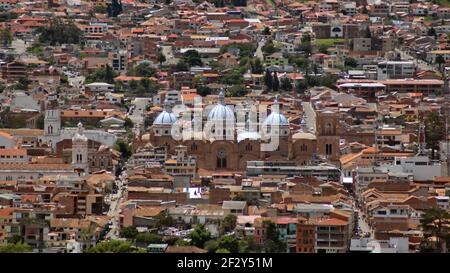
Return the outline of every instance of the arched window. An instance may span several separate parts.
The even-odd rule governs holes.
[[[325,147],[326,152],[325,150],[326,154],[327,155],[331,155],[332,153],[332,144],[326,144]]]
[[[226,168],[227,166],[227,161],[226,154],[225,150],[222,149],[218,151],[217,156],[217,160],[216,164],[218,169]]]
[[[328,135],[332,134],[332,125],[329,123],[328,122],[325,126],[325,134]]]
[[[245,151],[252,151],[252,145],[249,143],[247,143],[245,147]]]
[[[192,151],[197,151],[198,146],[197,145],[196,143],[192,143],[191,148]]]
[[[306,144],[302,144],[300,148],[300,151],[303,152],[307,152],[307,145]]]

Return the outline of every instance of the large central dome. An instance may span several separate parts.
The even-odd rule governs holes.
[[[176,117],[172,112],[170,107],[170,103],[166,100],[164,106],[164,111],[159,114],[156,118],[153,123],[155,125],[171,125],[177,121]]]
[[[263,126],[287,126],[289,125],[289,121],[288,120],[284,115],[279,112],[279,105],[278,100],[275,100],[273,104],[272,105],[271,113],[265,120],[263,124]]]
[[[233,121],[233,123],[235,119],[234,117],[234,113],[232,109],[226,105],[225,105],[223,92],[221,91],[219,95],[219,101],[217,105],[212,109],[208,115],[208,121]]]

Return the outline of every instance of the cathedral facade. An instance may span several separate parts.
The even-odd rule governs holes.
[[[149,142],[154,146],[161,147],[165,146],[170,154],[174,154],[176,146],[182,145],[186,146],[189,154],[197,156],[197,167],[212,171],[222,170],[239,171],[245,170],[248,161],[293,161],[300,165],[307,165],[316,154],[333,162],[338,162],[340,153],[339,144],[339,138],[336,134],[339,123],[337,114],[329,112],[315,114],[316,129],[313,133],[306,126],[305,116],[301,119],[300,130],[293,132],[289,120],[279,111],[278,100],[272,104],[271,113],[261,122],[260,131],[253,131],[247,128],[238,128],[235,114],[231,107],[227,106],[224,101],[224,96],[221,92],[218,103],[211,110],[207,116],[206,123],[200,132],[201,136],[190,139],[178,139],[173,137],[174,124],[178,123],[178,117],[171,111],[170,106],[166,105],[164,110],[156,117],[150,130]],[[278,139],[278,145],[271,149],[266,149],[273,139]],[[192,121],[192,127],[195,127],[195,117]]]

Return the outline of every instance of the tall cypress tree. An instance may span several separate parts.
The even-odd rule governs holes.
[[[266,69],[264,77],[264,81],[266,88],[268,91],[272,90],[272,86],[273,82],[272,76],[269,70],[267,69]]]
[[[278,91],[280,86],[280,84],[277,74],[276,70],[273,75],[272,86],[273,91]]]

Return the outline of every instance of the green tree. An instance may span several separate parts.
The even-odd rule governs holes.
[[[126,117],[125,120],[124,127],[127,128],[133,128],[134,124],[130,118],[128,117]]]
[[[206,241],[204,245],[204,249],[208,251],[210,253],[215,253],[219,247],[218,240],[209,240],[207,241]]]
[[[248,236],[241,240],[239,240],[239,253],[257,253],[261,251],[261,249],[256,243],[253,237],[252,236]]]
[[[155,75],[156,71],[149,63],[145,62],[137,65],[127,71],[127,75],[129,76],[146,77],[151,77]]]
[[[175,244],[173,245],[180,246],[189,246],[190,244],[189,242],[181,238],[178,238],[175,242]]]
[[[239,55],[241,58],[244,57],[253,57],[253,52],[255,51],[255,47],[253,43],[237,43],[233,44],[229,44],[221,47],[221,48],[220,52],[223,53],[227,52],[231,49],[238,49],[239,51]]]
[[[136,252],[136,249],[132,247],[132,246],[131,242],[126,241],[112,240],[110,241],[106,241],[98,243],[97,245],[89,248],[84,252],[89,253],[129,253]]]
[[[238,239],[234,236],[223,236],[218,239],[218,249],[225,249],[231,253],[238,253],[239,247],[239,243]]]
[[[190,66],[199,66],[203,65],[203,63],[201,59],[201,57],[198,51],[194,50],[187,50],[183,55],[182,59]]]
[[[269,253],[279,253],[286,252],[286,245],[284,242],[280,241],[278,232],[276,226],[274,222],[270,220],[264,220],[263,224],[266,230],[265,236],[264,247],[264,252]]]
[[[302,94],[306,93],[305,92],[308,88],[308,82],[307,84],[306,80],[301,80],[297,81],[297,82],[295,86],[295,90],[299,93]]]
[[[272,75],[268,69],[266,69],[264,76],[264,83],[266,87],[266,90],[270,91],[271,89],[272,91],[273,81]]]
[[[433,37],[437,36],[436,30],[432,27],[430,27],[427,32],[427,36],[435,36]]]
[[[97,69],[88,75],[85,80],[85,83],[100,82],[105,82],[111,84],[115,83],[114,82],[114,78],[118,75],[109,65],[106,65],[106,67]]]
[[[0,253],[20,253],[31,252],[32,250],[31,246],[28,245],[28,244],[20,242],[13,244],[9,243],[0,246]]]
[[[423,230],[425,234],[426,238],[428,238],[432,236],[436,238],[436,249],[439,248],[441,253],[447,253],[447,242],[450,238],[450,214],[445,210],[438,208],[432,208],[427,210],[420,221]]]
[[[233,214],[228,214],[228,215],[224,217],[224,218],[220,223],[220,227],[219,227],[221,234],[222,234],[233,231],[235,229],[237,221],[237,216]]]
[[[132,152],[131,147],[128,143],[121,139],[118,139],[114,145],[113,148],[121,153],[122,159],[125,161],[131,156]]]
[[[106,14],[108,13],[108,11],[107,7],[100,5],[94,6],[94,9],[93,9],[95,13]]]
[[[245,96],[248,92],[244,85],[240,84],[239,85],[235,85],[228,89],[226,93],[227,96],[232,97],[240,97]]]
[[[45,119],[44,115],[41,114],[36,121],[36,128],[39,129],[44,129],[44,119]]]
[[[344,64],[347,68],[348,67],[354,68],[358,66],[358,63],[356,59],[349,57],[347,57],[346,59],[345,57]]]
[[[263,47],[261,48],[264,53],[269,55],[276,52],[278,50],[275,47],[275,46],[272,40],[268,40],[270,41],[267,41]]]
[[[124,238],[131,239],[135,239],[138,234],[139,233],[135,226],[127,226],[129,227],[125,227],[120,230],[120,236]]]
[[[131,80],[128,85],[129,90],[133,92],[134,91],[136,91],[139,86],[138,82],[134,80]]]
[[[444,57],[441,55],[437,55],[435,59],[435,63],[438,64],[439,68],[439,72],[440,70],[442,73],[443,69],[443,64],[445,64],[445,62],[446,62]]]
[[[104,80],[106,83],[110,83],[110,84],[114,83],[114,79],[117,75],[117,73],[110,67],[112,66],[106,65],[105,70]]]
[[[277,92],[279,90],[280,84],[276,70],[273,75],[273,79],[272,86],[273,91]]]
[[[136,242],[144,243],[147,244],[151,244],[162,243],[163,241],[163,237],[160,235],[153,233],[147,232],[143,232],[145,233],[138,233],[135,238]]]
[[[206,96],[211,94],[212,93],[212,89],[207,86],[203,85],[201,86],[199,86],[195,89],[197,89],[197,93],[201,96]]]
[[[117,17],[121,12],[122,14],[123,9],[122,4],[120,0],[112,0],[110,4],[107,5],[107,12],[109,17]]]
[[[11,44],[13,40],[13,36],[9,28],[5,28],[1,30],[0,31],[0,43],[1,43],[3,47],[7,47]]]
[[[189,70],[189,66],[187,62],[184,59],[180,59],[176,65],[176,70],[179,71],[187,71]]]
[[[142,95],[146,95],[150,94],[151,95],[156,93],[158,89],[158,85],[153,81],[147,78],[142,78],[139,82],[138,89],[137,87],[137,91],[142,97]]]
[[[193,245],[198,247],[203,248],[203,247],[205,243],[206,242],[211,239],[211,233],[206,229],[204,225],[200,224],[198,224],[190,234],[189,236]]]
[[[328,54],[328,47],[325,45],[320,45],[318,49],[319,52],[323,54]]]
[[[164,54],[160,51],[159,51],[157,55],[157,61],[159,62],[160,66],[166,61],[166,58]]]
[[[425,122],[425,138],[427,146],[431,151],[431,156],[434,160],[435,156],[435,151],[439,149],[439,142],[445,138],[445,132],[444,121],[442,117],[439,113],[434,112],[430,112],[427,116]]]
[[[0,22],[4,22],[9,21],[15,19],[19,18],[18,17],[18,14],[13,12],[0,12]]]
[[[243,73],[238,69],[235,69],[231,70],[225,74],[223,76],[221,80],[222,83],[229,85],[235,85],[242,84],[244,81]]]
[[[15,244],[22,243],[24,242],[24,238],[20,235],[17,234],[13,235],[14,236],[8,238],[7,241],[8,244]]]
[[[65,22],[58,18],[53,18],[47,26],[40,27],[37,31],[39,35],[39,42],[43,43],[47,43],[51,45],[62,44],[78,44],[82,42],[82,31],[71,21]]]
[[[294,88],[293,87],[289,78],[287,77],[283,77],[281,81],[281,84],[280,89],[286,91],[290,91]]]
[[[258,58],[256,58],[252,60],[251,65],[251,70],[253,74],[262,74],[264,72],[264,68],[262,63],[260,59]]]
[[[161,213],[155,217],[156,221],[156,227],[160,229],[160,228],[169,227],[173,226],[174,224],[174,220],[171,216],[166,213]]]
[[[266,26],[263,31],[262,34],[267,36],[272,34],[271,33],[271,32],[269,27],[267,26]]]
[[[24,77],[21,77],[16,85],[16,88],[19,89],[24,90],[28,90],[29,85],[31,82],[28,78]]]
[[[232,253],[228,250],[223,248],[219,248],[221,249],[217,249],[215,253],[223,253],[221,254],[226,253]]]

